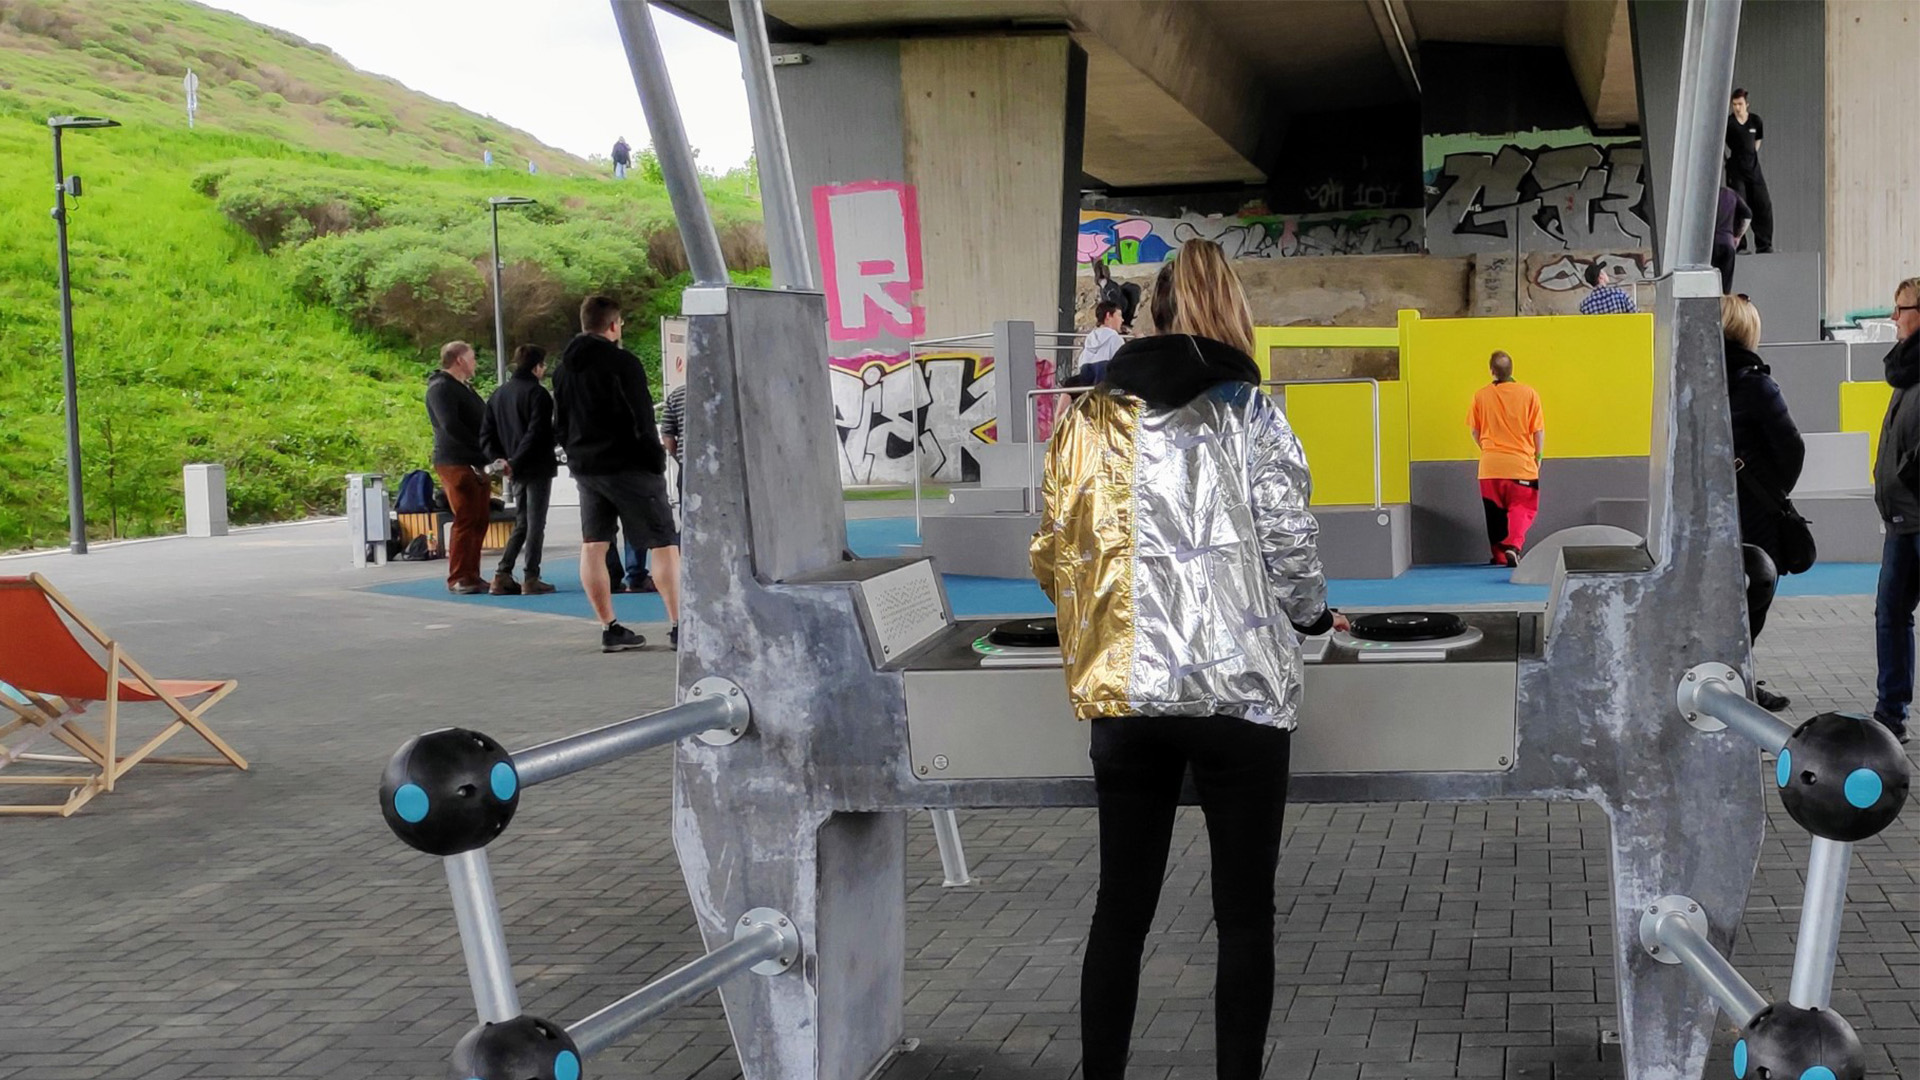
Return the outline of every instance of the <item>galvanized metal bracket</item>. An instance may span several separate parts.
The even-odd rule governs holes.
[[[1664,964],[1677,965],[1682,962],[1678,954],[1663,947],[1657,936],[1658,925],[1666,918],[1677,915],[1685,919],[1704,940],[1709,932],[1709,920],[1698,903],[1685,896],[1669,895],[1650,903],[1643,912],[1638,925],[1639,937],[1642,946],[1653,959]]]
[[[728,704],[728,720],[725,726],[718,726],[695,734],[698,740],[709,746],[726,746],[738,741],[751,727],[751,704],[743,689],[731,680],[716,675],[699,679],[689,690],[689,700],[711,698],[722,700]]]
[[[1700,710],[1697,704],[1699,690],[1710,682],[1724,684],[1744,698],[1747,694],[1746,684],[1739,672],[1725,664],[1711,662],[1697,665],[1685,672],[1676,689],[1676,703],[1679,713],[1689,725],[1702,732],[1718,732],[1726,729],[1725,723]]]
[[[761,975],[776,975],[791,969],[800,956],[801,942],[799,931],[785,915],[773,908],[759,907],[750,910],[736,923],[733,936],[736,940],[763,927],[773,929],[780,937],[783,947],[777,955],[751,967],[751,972]]]

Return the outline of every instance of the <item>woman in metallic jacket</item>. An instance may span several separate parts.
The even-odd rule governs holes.
[[[1185,244],[1156,287],[1156,335],[1129,343],[1112,359],[1102,384],[1077,399],[1052,436],[1046,463],[1042,522],[1030,551],[1036,578],[1056,604],[1070,697],[1077,717],[1092,722],[1091,753],[1098,801],[1101,878],[1082,974],[1083,1073],[1086,1080],[1112,1080],[1125,1074],[1144,944],[1161,889],[1183,777],[1190,766],[1209,832],[1219,957],[1215,987],[1219,1078],[1253,1080],[1260,1072],[1273,995],[1274,882],[1288,777],[1289,738],[1299,710],[1302,674],[1298,634],[1320,634],[1346,622],[1327,607],[1305,454],[1282,413],[1259,388],[1250,314],[1240,283],[1217,245],[1198,239]]]

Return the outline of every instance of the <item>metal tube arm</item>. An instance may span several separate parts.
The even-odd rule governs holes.
[[[745,971],[768,975],[787,971],[797,960],[801,949],[798,931],[784,915],[770,909],[761,908],[748,912],[735,926],[734,940],[599,1010],[566,1028],[584,1057],[594,1055],[653,1018],[705,994]]]
[[[627,55],[656,155],[672,205],[696,286],[726,286],[730,279],[690,147],[647,4],[642,0],[612,0],[613,12]]]
[[[1707,921],[1698,904],[1685,897],[1668,896],[1650,905],[1642,915],[1639,928],[1642,945],[1653,958],[1663,963],[1682,965],[1725,1013],[1743,1027],[1769,1004],[1705,937]]]
[[[636,717],[534,746],[513,754],[513,764],[521,786],[531,786],[588,769],[690,736],[699,736],[712,745],[732,743],[746,731],[751,721],[751,706],[744,692],[729,680],[710,676],[693,685],[686,701],[656,713]]]
[[[443,862],[454,907],[459,934],[480,1023],[498,1023],[518,1016],[520,1009],[485,848],[479,848],[444,858]]]
[[[1852,844],[1815,836],[1812,843],[1789,992],[1789,1003],[1801,1008],[1829,1007],[1852,854]]]
[[[1729,666],[1718,664],[1702,664],[1686,672],[1677,687],[1676,702],[1682,716],[1698,730],[1711,732],[1730,729],[1754,742],[1763,750],[1778,754],[1794,731],[1793,726],[1746,698],[1744,679]]]

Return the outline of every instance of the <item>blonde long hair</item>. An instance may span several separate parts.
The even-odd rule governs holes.
[[[1231,346],[1251,357],[1254,347],[1253,322],[1242,284],[1217,243],[1195,238],[1183,244],[1172,262],[1171,286],[1176,308],[1171,331],[1210,338]]]

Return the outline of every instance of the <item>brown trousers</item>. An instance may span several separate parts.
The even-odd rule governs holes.
[[[434,465],[434,471],[447,495],[453,518],[447,554],[449,560],[448,585],[485,581],[480,574],[481,550],[490,519],[491,485],[485,477],[468,466]]]

